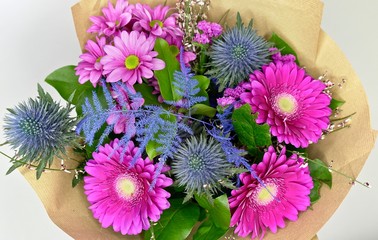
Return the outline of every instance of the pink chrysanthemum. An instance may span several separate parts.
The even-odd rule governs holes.
[[[108,7],[102,8],[103,16],[91,16],[90,19],[93,24],[88,30],[89,33],[97,33],[101,36],[103,34],[108,37],[119,35],[120,32],[124,30],[130,30],[127,25],[129,24],[132,18],[132,11],[134,7],[133,5],[129,5],[128,1],[118,0],[115,6],[115,8],[109,0]]]
[[[165,62],[155,57],[159,54],[153,50],[155,42],[154,37],[147,37],[142,33],[135,31],[130,33],[123,31],[119,37],[114,37],[114,46],[108,45],[104,48],[106,55],[101,60],[101,62],[104,66],[104,74],[107,74],[106,82],[115,82],[122,80],[131,90],[136,82],[142,83],[142,77],[149,79],[153,77],[153,73],[152,70],[162,70],[165,66]]]
[[[97,38],[97,42],[90,40],[86,43],[85,48],[86,52],[79,56],[83,60],[78,63],[78,65],[75,69],[76,71],[76,75],[79,76],[79,83],[83,84],[89,80],[95,88],[102,77],[103,67],[100,62],[101,58],[105,55],[104,48],[106,41],[105,37],[100,37],[102,38]]]
[[[94,216],[101,224],[105,228],[113,226],[114,231],[124,234],[133,235],[140,234],[142,230],[146,230],[150,228],[150,220],[154,221],[158,221],[163,211],[171,206],[167,200],[171,195],[163,189],[174,182],[163,174],[158,175],[155,187],[151,190],[149,185],[152,183],[156,167],[151,160],[139,158],[134,166],[130,168],[130,163],[138,149],[131,140],[127,145],[127,148],[123,159],[120,159],[123,148],[118,145],[119,142],[117,138],[112,143],[100,147],[98,153],[93,153],[93,159],[88,161],[84,170],[90,175],[84,178],[84,187],[87,198],[91,205],[89,208],[92,210]]]
[[[309,196],[310,192],[313,187],[313,183],[308,168],[301,165],[301,159],[296,154],[287,159],[284,148],[278,157],[273,147],[269,147],[269,151],[264,154],[263,161],[257,165],[255,164],[251,166],[264,183],[265,187],[260,184],[249,172],[243,173],[239,176],[243,185],[238,189],[232,191],[229,200],[230,207],[232,215],[230,227],[236,226],[235,232],[241,237],[245,237],[252,233],[252,239],[258,237],[261,233],[261,239],[266,232],[266,228],[269,228],[273,233],[277,233],[277,227],[284,228],[285,224],[284,220],[288,219],[292,221],[297,221],[299,211],[305,211],[310,205],[310,200]]]
[[[240,95],[242,101],[251,105],[253,111],[258,113],[257,123],[268,123],[270,126],[270,131],[272,135],[277,137],[278,141],[293,145],[296,147],[307,147],[311,143],[316,142],[320,139],[323,130],[327,129],[330,121],[329,118],[332,112],[329,107],[331,98],[323,92],[326,86],[320,81],[314,79],[306,73],[304,69],[300,68],[293,62],[286,63],[278,61],[263,66],[262,71],[256,70],[250,77],[250,83],[242,85],[249,91]]]
[[[145,4],[141,4],[137,3],[135,7],[135,10],[133,11],[136,21],[133,26],[133,30],[144,31],[148,33],[153,36],[165,39],[168,43],[173,44],[177,42],[182,40],[183,33],[176,23],[177,14],[175,13],[168,16],[168,11],[171,9],[167,6],[159,5],[152,9],[151,7]]]

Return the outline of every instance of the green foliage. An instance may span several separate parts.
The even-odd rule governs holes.
[[[205,76],[201,75],[197,75],[192,78],[196,79],[198,82],[198,86],[200,89],[199,93],[195,96],[201,96],[206,97],[207,101],[203,102],[208,105],[209,105],[209,100],[208,102],[209,97],[208,96],[207,89],[209,88],[210,84],[210,79]]]
[[[240,142],[247,147],[248,150],[251,155],[254,155],[258,153],[258,148],[268,146],[272,144],[271,140],[271,136],[269,131],[269,127],[267,124],[259,125],[256,122],[257,114],[251,114],[251,107],[249,104],[245,104],[240,108],[233,111],[232,117],[234,129],[237,135]]]
[[[314,186],[312,190],[311,191],[310,196],[310,200],[311,204],[313,204],[317,202],[320,198],[320,189],[322,185],[323,184],[319,181],[315,180],[313,180]]]
[[[94,89],[92,85],[89,81],[81,85],[78,81],[78,76],[75,75],[75,66],[66,66],[56,70],[47,76],[45,80],[48,84],[55,88],[61,96],[64,99],[68,102],[76,106],[76,111],[79,116],[82,115],[82,106],[84,103],[86,98],[92,99],[93,91],[95,91],[99,97],[103,95],[98,93],[102,90],[98,87]],[[106,101],[103,99],[99,99],[103,102]]]
[[[291,54],[295,56],[296,58],[296,62],[299,66],[300,65],[299,62],[298,57],[296,53],[290,45],[288,44],[280,37],[275,33],[274,32],[269,40],[269,42],[273,43],[278,50],[280,50],[281,54],[284,55]]]
[[[165,62],[165,68],[154,72],[159,85],[162,97],[167,101],[178,101],[180,98],[175,89],[174,82],[174,72],[180,70],[180,66],[179,62],[176,58],[176,55],[172,51],[170,46],[164,39],[158,38],[155,43],[155,48],[153,49],[159,53],[157,57]]]
[[[161,104],[158,100],[158,99],[157,95],[152,94],[154,88],[150,86],[145,83],[141,83],[143,84],[136,84],[135,83],[134,88],[136,91],[141,93],[145,101],[144,105],[161,105]]]
[[[314,187],[311,191],[310,196],[311,204],[313,204],[319,200],[321,196],[320,195],[320,189],[323,183],[324,183],[331,188],[332,186],[332,175],[327,166],[321,160],[317,159],[313,160],[309,160],[308,163],[309,168],[311,177],[312,177],[314,185]]]
[[[215,116],[216,112],[216,109],[204,104],[195,104],[191,109],[191,114],[194,115],[201,115],[206,116],[211,118]]]
[[[192,202],[188,202],[182,205],[183,199],[169,199],[171,205],[170,208],[164,211],[156,225],[152,226],[150,230],[145,232],[144,237],[145,240],[150,240],[153,232],[156,240],[163,240],[170,239],[179,240],[183,240],[187,238],[198,220],[200,215],[200,209],[198,205]]]
[[[86,171],[85,173],[84,168],[86,165],[86,161],[81,162],[76,168],[77,172],[77,175],[75,175],[72,181],[72,185],[73,189],[75,187],[84,180],[84,176],[86,175]]]
[[[149,158],[152,159],[161,154],[161,152],[158,152],[157,149],[162,145],[157,142],[152,140],[150,141],[149,141],[146,147],[146,152]],[[161,119],[162,118],[169,121],[173,123],[176,122],[176,118],[174,115],[170,114],[164,114],[166,115],[161,115]],[[156,133],[154,139],[156,139],[161,133],[160,131]]]
[[[308,162],[308,165],[310,170],[310,174],[313,179],[321,182],[324,183],[330,187],[328,188],[332,188],[332,175],[328,168],[328,167],[325,163],[318,159],[316,159]]]
[[[195,195],[195,198],[199,205],[206,210],[206,214],[207,218],[199,227],[193,238],[194,240],[198,240],[217,239],[223,236],[227,232],[229,228],[231,215],[229,207],[228,199],[226,194],[218,197],[212,202],[209,201],[206,196],[201,196]]]
[[[329,107],[333,110],[335,110],[337,108],[342,107],[340,106],[344,105],[345,101],[341,100],[339,100],[332,98],[331,102]]]

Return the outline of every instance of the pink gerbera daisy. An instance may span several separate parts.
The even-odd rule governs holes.
[[[257,123],[268,123],[270,126],[270,131],[272,135],[277,137],[278,141],[293,145],[296,147],[307,147],[311,143],[316,142],[320,139],[323,130],[327,129],[332,111],[329,107],[331,99],[328,95],[323,92],[326,86],[320,81],[314,79],[305,72],[305,70],[299,67],[293,62],[287,62],[277,61],[263,66],[262,71],[256,70],[250,77],[250,83],[242,86],[248,90],[240,96],[242,101],[251,105],[253,112],[258,112]]]
[[[138,3],[135,7],[135,10],[133,11],[136,21],[133,26],[133,29],[139,31],[145,31],[153,36],[158,37],[165,39],[168,43],[173,44],[178,41],[182,40],[183,33],[176,23],[177,14],[175,13],[168,16],[168,11],[171,9],[167,6],[159,5],[152,9],[151,7],[145,4],[143,5]]]
[[[310,192],[313,187],[313,183],[308,168],[301,165],[302,160],[296,155],[292,155],[288,160],[285,154],[285,147],[278,156],[273,147],[269,147],[268,152],[264,154],[263,161],[257,165],[252,165],[253,169],[263,182],[265,186],[263,186],[254,178],[250,172],[242,173],[240,179],[243,185],[238,189],[232,191],[229,199],[230,209],[232,214],[231,223],[231,227],[236,227],[235,232],[241,237],[245,237],[252,233],[252,239],[258,237],[261,233],[261,239],[266,232],[266,228],[269,228],[273,233],[277,233],[277,227],[284,228],[285,224],[284,220],[288,219],[292,221],[296,221],[298,217],[298,211],[305,211],[310,205],[310,200],[309,196]]]
[[[133,85],[137,82],[142,84],[142,77],[149,79],[153,77],[153,73],[152,70],[162,70],[165,66],[165,62],[155,57],[159,54],[153,50],[155,42],[154,37],[147,37],[142,33],[135,31],[130,33],[123,31],[120,36],[114,38],[114,46],[108,45],[104,48],[106,55],[101,60],[101,62],[104,66],[104,74],[107,74],[106,82],[116,82],[120,80],[127,84],[127,86],[133,89]]]
[[[79,83],[83,84],[89,80],[95,88],[102,76],[103,68],[102,64],[100,62],[101,58],[105,55],[104,48],[106,41],[105,37],[100,37],[102,38],[97,38],[97,42],[90,40],[86,43],[85,48],[86,52],[79,56],[82,60],[75,69],[76,73],[79,77]]]
[[[102,8],[103,16],[91,16],[90,19],[93,24],[88,30],[89,33],[97,33],[101,36],[103,34],[108,37],[112,36],[117,35],[123,30],[130,30],[126,28],[130,22],[132,18],[132,11],[134,7],[133,5],[129,5],[128,1],[118,0],[114,8],[112,4],[109,0],[108,7]]]
[[[135,235],[150,228],[150,221],[158,221],[163,211],[171,206],[167,200],[171,195],[163,189],[173,183],[172,179],[168,178],[163,174],[158,175],[155,187],[150,189],[156,167],[150,159],[145,159],[139,158],[134,166],[130,168],[130,163],[138,149],[132,141],[128,142],[126,149],[119,146],[119,142],[117,138],[112,143],[100,147],[98,153],[93,153],[93,159],[88,161],[84,170],[90,175],[84,178],[84,187],[87,198],[91,205],[89,208],[92,210],[94,216],[101,224],[105,228],[113,226],[114,231],[130,235]],[[124,150],[126,150],[123,159],[120,158]]]

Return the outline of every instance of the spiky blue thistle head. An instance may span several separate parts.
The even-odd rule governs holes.
[[[252,20],[247,27],[242,22],[240,14],[237,17],[237,22],[235,26],[226,30],[221,36],[221,37],[215,40],[210,51],[211,65],[212,69],[210,73],[213,77],[217,79],[217,83],[220,91],[227,87],[233,87],[242,81],[247,79],[249,75],[262,66],[270,62],[269,58],[271,54],[269,50],[272,45],[266,41],[263,37],[259,36],[256,31],[252,28]]]
[[[50,95],[44,92],[42,88],[38,85],[39,95],[36,99],[29,98],[28,101],[20,103],[12,109],[8,109],[9,112],[5,115],[4,122],[4,130],[5,138],[10,147],[17,152],[16,157],[18,160],[14,165],[19,166],[30,163],[38,163],[37,175],[38,179],[46,166],[51,164],[54,156],[64,153],[66,146],[71,144],[76,137],[73,128],[75,125],[74,119],[70,117],[71,107],[67,106],[66,108],[61,107],[58,103],[54,102]]]
[[[172,170],[177,180],[178,186],[184,186],[189,198],[195,193],[200,195],[204,194],[210,196],[220,189],[223,181],[229,183],[227,178],[230,174],[231,167],[227,161],[220,145],[214,138],[202,134],[198,137],[192,136],[182,143],[175,154],[172,163]]]

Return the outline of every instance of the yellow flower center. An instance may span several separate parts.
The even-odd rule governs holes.
[[[129,55],[125,60],[125,66],[128,70],[132,70],[136,69],[139,65],[140,64],[139,57],[138,57],[135,55]]]
[[[153,28],[157,23],[160,28],[164,27],[163,26],[163,22],[159,20],[152,20],[150,23],[150,27]]]
[[[130,179],[126,178],[122,178],[117,181],[117,189],[120,194],[124,197],[127,198],[132,197],[136,190],[136,186],[135,185]]]
[[[266,185],[266,188],[262,187],[261,187],[257,194],[257,201],[259,204],[264,206],[267,205],[273,201],[277,194],[277,192],[278,190],[276,185],[274,184],[270,184]]]
[[[295,98],[292,95],[288,94],[283,94],[277,97],[277,106],[282,113],[286,114],[290,114],[294,112],[295,112],[297,106],[297,102]]]

